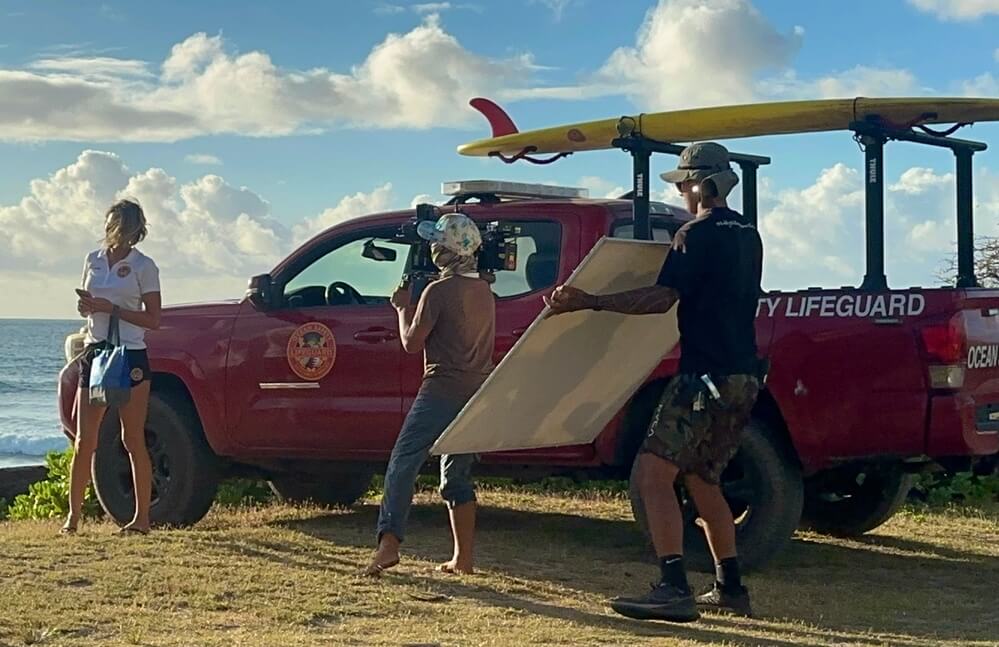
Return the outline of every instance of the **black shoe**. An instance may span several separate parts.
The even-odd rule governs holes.
[[[716,581],[712,588],[706,592],[696,597],[696,604],[700,609],[711,611],[724,611],[747,617],[752,617],[752,611],[748,589],[741,586],[738,591],[724,591]]]
[[[615,598],[610,601],[610,605],[615,612],[630,618],[645,620],[649,619],[676,622],[689,622],[696,621],[700,616],[692,593],[688,590],[684,591],[672,585],[661,583],[652,586],[651,592],[642,597],[628,598]]]

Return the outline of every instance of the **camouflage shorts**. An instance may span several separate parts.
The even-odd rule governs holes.
[[[684,474],[696,474],[709,483],[718,484],[723,470],[738,450],[742,431],[748,421],[759,390],[759,380],[753,375],[736,375],[712,378],[721,396],[720,400],[714,400],[696,375],[682,374],[673,378],[668,385],[653,416],[648,435],[641,449],[663,458],[676,465]]]

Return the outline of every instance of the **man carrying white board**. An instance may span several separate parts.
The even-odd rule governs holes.
[[[679,372],[667,385],[639,454],[638,481],[652,539],[660,562],[661,578],[648,594],[631,598],[617,598],[611,601],[612,609],[627,617],[685,622],[699,619],[698,606],[751,615],[750,596],[741,581],[736,551],[734,519],[720,487],[720,475],[739,447],[741,431],[747,423],[760,386],[761,363],[757,356],[754,319],[761,288],[762,244],[757,231],[747,219],[727,207],[726,197],[739,180],[730,167],[728,151],[717,143],[697,143],[683,150],[678,169],[661,175],[665,181],[676,184],[697,218],[681,230],[654,286],[599,297],[568,286],[559,286],[546,301],[553,315],[589,309],[636,315],[668,312],[679,300],[678,318],[681,353]],[[697,507],[716,565],[716,580],[711,590],[695,598],[687,581],[682,555],[683,517],[672,485],[680,474]]]

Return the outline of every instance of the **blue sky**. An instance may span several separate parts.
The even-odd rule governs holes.
[[[628,159],[616,152],[579,155],[543,169],[459,157],[454,147],[486,133],[486,126],[465,104],[476,93],[499,99],[522,129],[635,112],[748,101],[832,96],[999,95],[999,0],[886,0],[882,1],[702,0],[520,0],[436,3],[384,2],[244,2],[237,11],[231,2],[36,2],[0,0],[0,225],[13,234],[0,244],[0,280],[32,297],[0,307],[0,316],[58,316],[72,313],[71,291],[82,258],[100,232],[100,205],[125,191],[141,194],[155,226],[147,248],[176,279],[211,276],[211,281],[178,281],[169,301],[240,294],[247,275],[265,270],[308,232],[370,210],[406,206],[416,195],[437,195],[441,180],[488,177],[587,185],[596,196],[628,184]],[[732,147],[774,157],[763,187],[763,230],[768,247],[767,285],[782,288],[851,283],[861,272],[859,149],[845,134],[742,140]],[[889,148],[890,224],[889,278],[897,285],[928,284],[952,241],[952,165],[948,154],[899,145]],[[999,233],[999,153],[990,151],[978,157],[978,231]],[[999,145],[999,125],[984,123],[962,134]]]

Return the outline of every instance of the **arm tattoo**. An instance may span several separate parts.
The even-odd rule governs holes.
[[[598,296],[595,302],[598,309],[633,315],[664,313],[668,312],[679,299],[679,294],[672,288],[657,285],[614,294]]]

